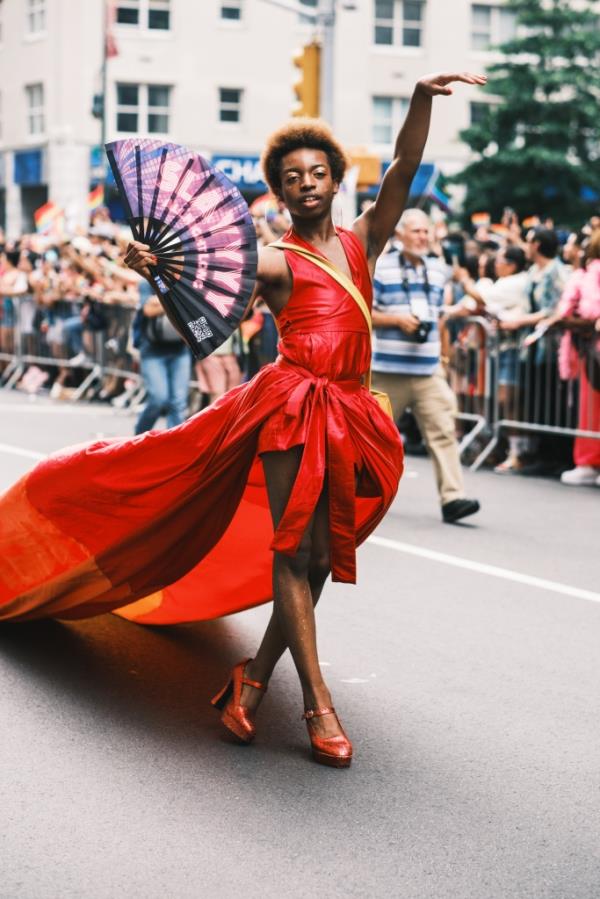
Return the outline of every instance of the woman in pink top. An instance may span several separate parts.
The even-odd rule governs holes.
[[[586,365],[595,343],[600,343],[600,229],[596,229],[589,239],[585,252],[585,266],[573,273],[566,286],[556,314],[556,320],[576,319],[578,325],[583,321],[595,322],[594,335],[590,341],[586,341],[586,351],[582,357],[577,354],[570,330],[566,332],[561,343],[559,358],[560,375],[565,378],[579,377],[579,414],[578,429],[600,432],[600,391],[591,386]],[[569,485],[600,485],[600,438],[577,437],[574,446],[574,456],[575,468],[562,474],[561,481]]]

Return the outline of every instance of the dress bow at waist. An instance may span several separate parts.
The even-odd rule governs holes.
[[[355,450],[348,433],[343,405],[344,400],[363,389],[359,378],[335,379],[317,375],[281,357],[277,364],[284,366],[298,375],[299,381],[292,391],[284,408],[285,413],[295,417],[301,414],[308,416],[306,439],[299,469],[287,506],[275,532],[271,548],[288,555],[294,555],[311,519],[324,486],[326,469],[328,474],[331,571],[333,579],[354,582],[356,578],[355,544]]]

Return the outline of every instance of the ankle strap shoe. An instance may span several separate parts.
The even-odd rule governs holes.
[[[267,692],[267,685],[258,682],[245,677],[244,673],[246,666],[253,659],[246,659],[237,664],[232,670],[230,678],[221,691],[211,700],[211,704],[216,708],[222,711],[221,721],[225,727],[244,743],[249,743],[255,738],[256,730],[252,712],[246,707],[241,704],[241,694],[243,684]]]
[[[338,719],[338,723],[342,733],[331,737],[321,737],[314,732],[310,725],[313,719],[331,714],[337,716],[334,707],[325,707],[323,708],[305,710],[302,717],[306,722],[314,760],[320,764],[338,768],[347,768],[351,764],[353,752],[352,744],[347,737]]]

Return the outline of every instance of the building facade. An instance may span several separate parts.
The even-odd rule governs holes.
[[[101,123],[92,113],[95,95],[97,113],[103,88],[104,20],[108,12],[108,58],[106,63],[105,134],[107,140],[140,134],[185,144],[214,159],[249,196],[263,189],[258,160],[266,135],[289,117],[295,100],[292,86],[297,74],[292,61],[294,51],[315,38],[315,28],[298,14],[266,0],[73,0],[0,0],[0,219],[11,236],[31,228],[33,211],[49,199],[64,209],[70,226],[86,223],[89,188],[102,177]],[[338,136],[348,148],[363,148],[385,161],[391,158],[394,137],[401,124],[415,80],[426,72],[448,70],[483,70],[492,57],[489,46],[514,34],[514,18],[498,0],[337,0],[333,68],[333,125]],[[426,158],[450,175],[463,165],[467,151],[457,135],[477,114],[486,98],[471,89],[458,87],[453,98],[437,100]],[[317,0],[301,0],[308,10],[317,6]]]

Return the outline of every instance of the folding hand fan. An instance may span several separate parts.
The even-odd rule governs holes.
[[[134,238],[148,245],[158,261],[151,272],[166,313],[188,344],[197,358],[203,358],[223,343],[239,324],[253,291],[257,261],[256,236],[251,216],[243,197],[225,175],[197,154],[181,146],[149,139],[132,138],[107,144],[106,151]]]

